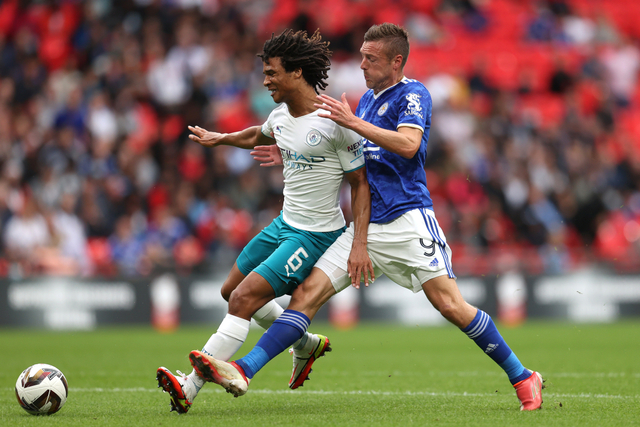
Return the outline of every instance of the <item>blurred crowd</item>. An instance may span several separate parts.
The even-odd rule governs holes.
[[[640,7],[632,0],[385,0],[155,0],[21,1],[0,1],[0,276],[67,275],[149,275],[168,268],[183,274],[227,269],[244,245],[279,213],[282,202],[282,173],[276,168],[260,168],[246,151],[228,147],[206,149],[188,139],[187,124],[227,133],[261,123],[275,105],[262,85],[262,64],[256,56],[271,33],[289,29],[320,30],[334,52],[327,93],[337,98],[345,91],[353,109],[366,88],[359,66],[362,36],[370,25],[387,21],[404,25],[410,32],[411,52],[405,75],[423,82],[432,94],[434,106],[426,172],[437,215],[452,247],[456,274],[495,274],[515,268],[531,273],[561,273],[597,263],[621,271],[640,271],[640,88],[637,84],[640,67]],[[350,217],[346,187],[343,210]]]

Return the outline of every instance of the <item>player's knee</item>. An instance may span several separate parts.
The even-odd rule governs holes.
[[[221,289],[221,295],[225,301],[229,302],[232,294],[235,289],[237,286],[237,284],[231,283],[227,281],[225,281]]]
[[[457,303],[453,301],[446,301],[448,302],[441,301],[435,308],[439,311],[441,315],[451,323],[459,327],[465,327],[465,314],[462,305]]]
[[[329,283],[329,288],[318,283],[312,283],[304,281],[294,292],[288,308],[303,312],[308,315],[311,314],[315,314],[322,306],[335,292]]]
[[[242,287],[238,287],[231,292],[228,299],[229,305],[229,314],[243,318],[250,318],[258,309],[264,305],[267,301],[262,298],[258,298],[253,294]]]
[[[313,302],[314,295],[312,291],[306,288],[302,285],[299,285],[295,290],[292,295],[289,305],[289,307],[295,310],[300,311],[306,310]]]
[[[445,318],[451,322],[455,319],[457,312],[456,308],[453,305],[449,304],[442,304],[441,306],[437,307],[441,315]]]

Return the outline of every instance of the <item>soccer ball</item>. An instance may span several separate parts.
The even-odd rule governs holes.
[[[68,386],[67,381],[63,373],[52,365],[44,364],[36,364],[29,367],[23,371],[16,382],[15,391],[17,399],[20,405],[24,410],[33,415],[49,415],[55,413],[65,404],[68,393]]]

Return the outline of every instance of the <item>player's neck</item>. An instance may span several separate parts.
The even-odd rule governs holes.
[[[389,80],[384,82],[384,84],[379,88],[375,88],[374,91],[374,95],[378,95],[381,92],[395,85],[401,81],[404,77],[403,73],[398,74],[400,75],[394,75],[390,76]]]
[[[313,112],[317,109],[314,105],[317,101],[315,91],[309,87],[312,90],[304,90],[295,96],[286,101],[288,109],[290,115],[295,118],[303,116],[309,114]]]

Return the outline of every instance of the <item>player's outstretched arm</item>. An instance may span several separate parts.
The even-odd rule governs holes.
[[[346,98],[346,94],[343,93],[340,101],[326,95],[318,95],[317,98],[320,103],[313,105],[317,108],[327,111],[329,113],[320,113],[319,116],[331,119],[338,124],[354,131],[378,146],[408,159],[413,157],[420,147],[422,138],[422,130],[406,127],[402,127],[397,130],[389,130],[380,128],[359,118],[353,114]]]
[[[273,145],[262,146],[262,145],[254,147],[254,151],[251,151],[250,154],[255,160],[259,162],[261,167],[282,166],[283,162],[282,155],[277,145],[273,144]]]
[[[253,126],[237,132],[231,133],[221,133],[209,131],[198,126],[188,126],[188,129],[193,133],[188,137],[192,140],[206,147],[214,147],[220,145],[229,145],[245,149],[251,149],[258,145],[270,145],[275,143],[275,140],[268,137],[263,134],[260,126]]]
[[[362,275],[364,279],[365,286],[374,281],[375,277],[372,263],[367,252],[367,237],[370,218],[371,202],[371,198],[369,186],[366,175],[366,169],[363,167],[355,171],[346,174],[347,179],[351,187],[351,196],[352,210],[354,218],[354,238],[348,261],[348,272],[353,286],[359,289]]]

